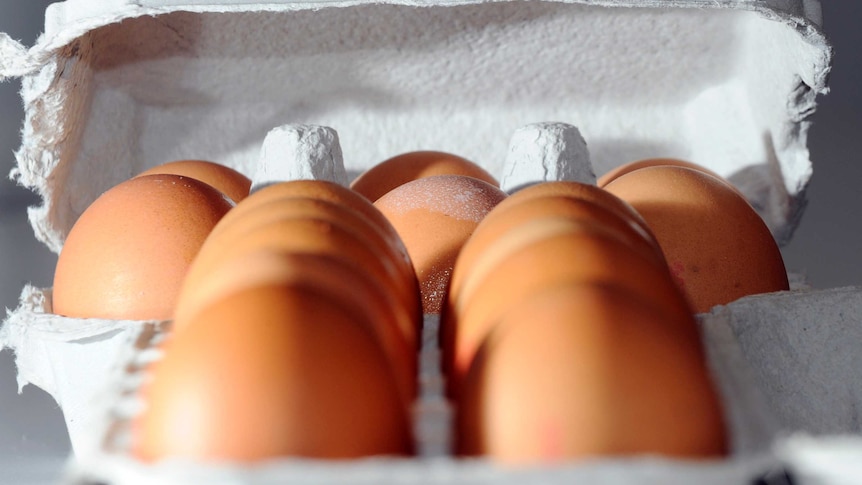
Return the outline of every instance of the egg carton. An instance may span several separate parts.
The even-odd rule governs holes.
[[[343,158],[345,180],[391,155],[417,149],[440,149],[471,158],[512,187],[533,181],[591,175],[565,169],[588,157],[596,174],[628,161],[657,156],[691,159],[724,176],[743,192],[781,243],[789,239],[801,215],[812,168],[807,149],[807,132],[818,94],[826,94],[832,51],[822,32],[818,0],[746,0],[390,1],[326,1],[69,0],[48,7],[45,32],[29,50],[0,33],[0,78],[21,76],[26,116],[14,179],[41,194],[44,203],[28,211],[37,238],[57,253],[76,218],[102,191],[158,163],[182,158],[211,158],[253,176],[260,160],[287,154],[284,147],[263,142],[272,127],[300,123],[333,127],[341,152],[317,154]],[[31,382],[49,392],[62,408],[76,455],[84,462],[91,456],[120,470],[141,466],[115,453],[106,459],[102,415],[97,411],[112,392],[111,375],[146,333],[163,328],[166,322],[83,320],[51,315],[50,289],[24,288],[19,308],[9,314],[0,332],[0,343],[16,352],[19,387]],[[763,390],[771,406],[841,424],[829,429],[811,428],[808,421],[786,421],[781,429],[836,433],[860,431],[845,412],[860,404],[858,393],[818,406],[817,393],[789,372],[778,390],[762,378],[735,390]],[[412,461],[300,464],[298,476],[331,476],[338,469],[391,476],[500,478],[500,470],[431,456],[417,464]],[[776,314],[758,321],[756,307],[744,307],[752,314],[733,317],[790,336],[779,344],[748,347],[750,332],[732,335],[755,376],[772,367],[772,356],[789,356],[810,345],[810,332]],[[679,476],[704,477],[744,472],[758,454],[745,452],[726,463],[698,465],[668,461],[655,465]],[[832,350],[809,354],[807,363],[825,366],[819,381],[853,381]],[[625,459],[621,478],[634,481],[654,476],[652,465]],[[577,468],[604,478],[616,477],[614,460]],[[797,295],[815,316],[830,291]],[[815,396],[794,408],[775,398],[782,390]],[[860,313],[847,305],[842,316],[821,320],[827,331],[844,328],[844,320]],[[279,464],[247,472],[266,480],[281,473]],[[753,412],[753,423],[769,423],[772,412]],[[799,456],[812,445],[786,446]],[[786,301],[785,295],[770,295],[760,302]],[[281,167],[284,176],[296,168],[288,160]],[[773,433],[768,443],[784,443]]]

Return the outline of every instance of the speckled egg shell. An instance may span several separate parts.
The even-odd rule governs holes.
[[[455,175],[439,175],[420,179],[402,185],[377,200],[374,204],[387,218],[396,229],[408,250],[420,287],[423,311],[427,313],[439,313],[446,293],[454,263],[462,247],[479,223],[492,208],[505,199],[506,195],[496,187],[475,178]]]

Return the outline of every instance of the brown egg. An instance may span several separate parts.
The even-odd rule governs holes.
[[[404,279],[390,260],[377,249],[366,243],[363,235],[333,222],[315,218],[300,217],[283,219],[249,230],[242,238],[225,241],[216,241],[203,247],[190,269],[183,286],[192,289],[202,284],[217,267],[235,258],[247,253],[263,250],[301,254],[326,255],[348,261],[361,267],[362,271],[382,285],[402,302],[405,308],[409,308],[410,302],[415,301],[416,295],[405,283]]]
[[[515,204],[495,207],[478,226],[460,253],[454,268],[448,296],[450,300],[457,298],[464,278],[471,274],[476,261],[508,232],[516,229],[522,224],[540,219],[552,218],[579,221],[598,224],[609,230],[616,232],[619,237],[629,243],[633,249],[645,256],[654,258],[658,264],[666,264],[660,248],[654,239],[648,239],[636,224],[601,205],[581,199],[563,196],[532,197]]]
[[[293,254],[261,250],[238,255],[215,267],[201,284],[194,288],[184,287],[179,300],[174,325],[175,331],[180,331],[195,319],[196,314],[215,302],[231,294],[251,287],[273,284],[297,284],[314,289],[346,306],[351,312],[367,317],[393,368],[406,406],[413,402],[417,389],[417,360],[416,343],[408,341],[403,332],[404,328],[416,329],[417,323],[409,320],[409,315],[393,294],[351,262],[330,256],[309,254]]]
[[[602,188],[612,181],[626,174],[639,169],[655,166],[672,166],[683,167],[697,170],[710,175],[720,180],[736,190],[737,190],[731,183],[717,173],[697,164],[683,160],[668,158],[654,158],[641,160],[622,165],[613,169],[598,179],[597,186]]]
[[[374,203],[395,228],[406,246],[418,280],[422,297],[422,308],[425,313],[439,313],[449,281],[455,260],[461,248],[478,224],[490,210],[507,196],[494,186],[475,178],[455,175],[439,175],[408,182],[389,192]]]
[[[201,259],[196,265],[207,265],[206,260],[220,257],[218,248],[231,247],[235,241],[246,238],[249,233],[261,227],[287,219],[296,219],[307,218],[327,221],[345,228],[355,234],[363,244],[367,243],[387,261],[391,262],[403,280],[403,289],[393,292],[392,295],[405,295],[409,301],[392,300],[394,305],[392,309],[398,316],[398,320],[405,338],[413,345],[418,347],[421,318],[418,287],[409,259],[405,261],[388,243],[386,237],[379,227],[349,208],[323,200],[287,197],[260,204],[245,213],[243,218],[236,218],[227,226],[219,224],[204,244]],[[205,286],[209,276],[205,278],[194,275],[182,292],[199,293],[197,286]],[[181,303],[178,308],[177,318],[181,317],[179,311],[195,307]],[[359,267],[363,266],[363,262],[354,262]],[[283,237],[290,237],[287,233]],[[201,270],[194,270],[199,274]]]
[[[70,317],[143,320],[171,318],[182,281],[205,239],[221,217],[231,209],[233,203],[220,192],[207,184],[187,177],[172,175],[151,175],[131,179],[107,191],[88,207],[72,227],[59,256],[54,276],[53,297],[53,312]]]
[[[718,179],[699,171],[677,166],[653,166],[628,173],[609,183],[605,189],[625,200],[641,214],[650,226],[663,250],[671,272],[697,312],[707,312],[715,305],[728,303],[746,295],[784,290],[788,289],[787,275],[779,248],[766,225],[745,199]]]
[[[350,458],[377,455],[403,455],[412,453],[411,426],[390,367],[367,322],[344,306],[314,290],[300,286],[280,284],[250,288],[228,296],[199,313],[182,332],[176,332],[167,342],[163,358],[151,368],[151,375],[140,392],[145,408],[132,424],[132,453],[145,462],[173,458],[223,462],[250,462],[288,456],[323,458]]]
[[[377,200],[392,189],[411,181],[426,177],[440,175],[459,175],[468,176],[482,180],[494,186],[499,187],[497,180],[477,164],[461,157],[449,153],[436,151],[416,151],[399,155],[384,161],[370,168],[352,182],[351,188],[373,202]]]
[[[288,197],[303,197],[327,201],[350,208],[358,212],[375,224],[388,236],[391,244],[408,258],[407,252],[396,231],[385,217],[365,198],[352,190],[332,182],[320,180],[295,180],[273,184],[256,191],[240,204],[225,217],[223,226],[229,225],[233,219],[243,217],[245,211],[254,209],[258,204],[264,204],[270,201]]]
[[[516,192],[508,197],[500,206],[500,210],[509,206],[518,204],[522,202],[536,197],[557,196],[573,197],[577,199],[595,203],[600,205],[622,217],[631,221],[641,228],[646,238],[654,238],[649,227],[642,217],[629,204],[617,197],[595,186],[572,181],[556,181],[554,182],[544,182],[529,186]]]
[[[193,178],[213,186],[236,202],[239,202],[248,196],[251,184],[251,180],[241,173],[229,167],[217,163],[200,160],[181,160],[163,164],[144,171],[139,176],[155,174],[174,174]]]
[[[362,235],[366,242],[374,246],[387,256],[405,276],[406,280],[415,279],[412,265],[403,244],[392,244],[391,236],[378,225],[351,207],[326,200],[304,197],[285,197],[267,202],[255,204],[252,208],[246,210],[241,218],[233,218],[223,224],[217,224],[207,244],[218,242],[229,245],[233,239],[258,226],[267,224],[278,220],[299,217],[308,217],[328,220],[350,229]]]
[[[321,180],[293,180],[270,185],[256,191],[234,209],[229,212],[217,227],[213,231],[213,237],[223,228],[231,226],[235,219],[243,218],[246,211],[252,211],[257,207],[282,198],[308,198],[330,202],[355,211],[379,228],[380,232],[399,255],[404,264],[412,266],[407,250],[395,229],[383,214],[370,202],[365,198],[352,190],[332,182]],[[411,286],[418,292],[418,283],[414,282]],[[417,308],[416,313],[421,316],[421,308]]]
[[[418,285],[410,260],[392,244],[388,235],[377,225],[351,208],[325,200],[302,197],[285,197],[257,204],[243,213],[243,217],[233,218],[223,224],[218,224],[206,242],[205,247],[212,244],[229,245],[234,241],[245,237],[248,232],[264,225],[276,222],[279,220],[305,217],[330,221],[357,233],[365,243],[369,244],[385,256],[402,276],[404,285],[415,289],[415,302],[409,303],[419,305]]]
[[[692,312],[685,299],[671,280],[666,268],[635,252],[612,233],[596,226],[566,221],[551,224],[551,221],[538,221],[528,232],[541,234],[515,251],[510,251],[507,257],[498,259],[489,251],[487,268],[467,286],[453,306],[447,308],[443,317],[448,339],[443,342],[445,368],[448,372],[449,396],[458,397],[460,385],[480,346],[489,333],[510,308],[539,290],[570,282],[588,282],[618,285],[643,297],[668,313],[689,316]],[[678,331],[694,335],[697,329],[693,326]]]
[[[515,306],[508,312],[486,343],[469,374],[457,415],[457,450],[461,455],[483,455],[509,465],[548,464],[600,456],[623,456],[649,454],[689,458],[723,457],[727,450],[727,438],[721,406],[706,367],[699,342],[676,329],[695,325],[690,314],[685,322],[671,322],[672,317],[633,293],[611,285],[560,285],[537,294]]]

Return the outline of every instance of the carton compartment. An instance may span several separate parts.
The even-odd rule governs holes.
[[[662,8],[612,8],[571,3],[515,1],[428,7],[368,4],[276,12],[176,12],[130,18],[96,28],[63,47],[32,81],[28,127],[36,136],[19,153],[20,181],[41,191],[46,206],[30,211],[38,237],[56,252],[77,216],[104,190],[146,168],[175,159],[204,158],[230,165],[250,175],[268,129],[287,123],[330,125],[339,133],[348,172],[352,175],[394,154],[417,149],[443,149],[472,159],[499,177],[511,133],[524,124],[556,120],[579,126],[588,144],[597,175],[628,161],[651,157],[678,157],[698,162],[729,178],[744,191],[779,239],[788,237],[797,218],[810,171],[805,142],[806,119],[817,91],[823,91],[825,50],[790,26],[752,11],[728,9]],[[50,113],[55,126],[45,126],[40,118]]]

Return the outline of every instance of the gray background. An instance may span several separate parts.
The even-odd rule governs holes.
[[[855,0],[823,0],[825,28],[836,50],[830,84],[832,92],[821,99],[808,140],[815,169],[809,192],[809,205],[793,240],[783,251],[788,269],[806,273],[811,284],[820,288],[862,284],[862,216],[862,192],[859,187],[862,177],[862,166],[858,163],[862,146],[862,32],[859,26],[862,2]],[[12,356],[5,350],[0,357],[0,483],[43,482],[56,473],[69,451],[69,443],[60,411],[50,397],[40,390],[29,386],[18,395]],[[40,286],[50,286],[56,257],[36,241],[26,219],[26,206],[38,203],[33,194],[16,186],[5,177],[14,165],[13,151],[18,147],[22,113],[18,92],[21,83],[16,80],[0,84],[0,191],[0,308],[15,308],[21,287],[28,281]],[[44,8],[51,2],[40,0],[0,0],[0,31],[31,46],[42,29]]]

